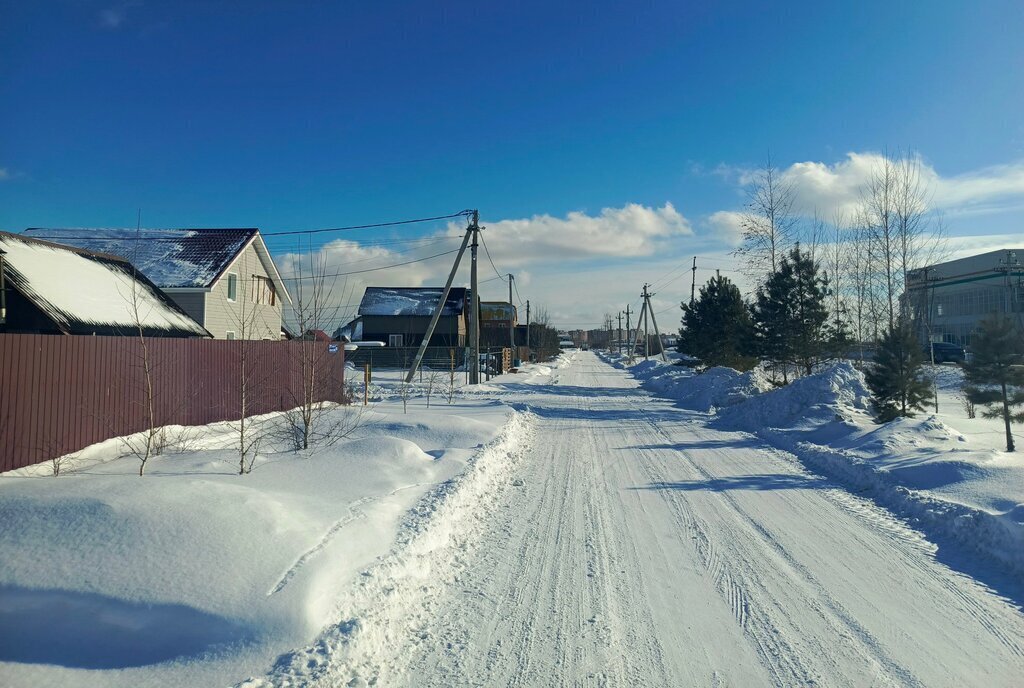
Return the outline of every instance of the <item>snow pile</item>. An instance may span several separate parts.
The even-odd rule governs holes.
[[[870,395],[861,373],[846,361],[766,394],[758,395],[721,411],[714,423],[724,430],[745,430],[798,457],[807,466],[868,497],[901,516],[939,542],[950,540],[1017,573],[1024,573],[1024,457],[1000,451],[998,420],[953,418],[952,414],[961,410],[954,397],[959,393],[959,370],[943,371],[945,378],[940,385],[940,408],[945,408],[945,415],[923,414],[881,425],[875,423],[871,414]],[[971,432],[962,432],[949,424],[976,428]]]
[[[91,448],[78,457],[77,470],[57,478],[41,477],[39,466],[3,474],[0,480],[0,670],[5,686],[114,686],[227,685],[292,648],[306,645],[327,623],[341,618],[333,603],[380,557],[386,556],[399,534],[408,532],[409,512],[442,509],[452,485],[477,485],[484,492],[500,481],[505,448],[522,436],[523,419],[514,417],[496,445],[493,441],[512,413],[506,405],[461,399],[453,406],[410,402],[407,415],[395,401],[374,406],[352,438],[328,447],[295,454],[269,438],[251,475],[237,476],[237,434],[227,422],[191,429],[197,435],[178,443],[178,451],[151,458],[145,477],[137,477],[138,464],[115,439]],[[403,564],[412,569],[430,557],[420,550]],[[280,417],[272,414],[254,421],[251,431]],[[449,536],[435,529],[430,536],[437,547]],[[371,599],[377,605],[386,595],[377,589]],[[465,519],[472,507],[458,506]],[[359,412],[345,407],[331,413]]]
[[[680,407],[705,412],[714,412],[718,409],[735,405],[757,396],[773,387],[762,370],[758,368],[744,373],[725,367],[713,367],[699,374],[689,368],[659,361],[650,360],[636,364],[629,368],[634,377],[645,387],[677,402]]]
[[[390,685],[401,672],[402,657],[395,654],[411,634],[427,640],[425,631],[418,630],[441,611],[429,607],[437,592],[456,583],[469,555],[482,544],[480,536],[502,490],[517,489],[510,477],[532,437],[533,416],[528,413],[515,413],[499,436],[479,453],[460,477],[437,488],[408,515],[396,546],[386,558],[362,572],[359,585],[347,592],[335,609],[335,620],[312,646],[282,655],[265,678],[253,678],[239,684],[245,688],[258,688],[283,685]]]
[[[766,395],[760,396],[751,395],[748,400],[721,413],[724,421],[734,427],[752,430],[768,427],[783,428],[817,426],[824,423],[848,418],[854,413],[868,411],[871,396],[861,373],[848,362],[841,362],[822,372],[799,379]]]

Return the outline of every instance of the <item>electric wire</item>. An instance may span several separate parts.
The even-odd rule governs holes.
[[[327,274],[301,275],[290,275],[286,276],[282,275],[282,279],[291,280],[320,279],[331,277],[339,277],[357,274],[362,274],[404,266],[433,259],[436,258],[457,253],[459,249],[451,250],[407,261],[384,266],[359,270]]]

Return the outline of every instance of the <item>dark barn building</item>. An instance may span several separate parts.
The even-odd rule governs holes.
[[[419,346],[423,340],[435,309],[443,292],[442,287],[397,288],[367,287],[358,310],[358,324],[348,336],[353,339],[368,341],[380,341],[390,347],[406,347]],[[430,342],[429,347],[466,347],[468,289],[453,287],[450,291]],[[358,330],[359,337],[352,336]]]

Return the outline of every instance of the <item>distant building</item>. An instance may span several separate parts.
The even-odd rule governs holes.
[[[129,261],[217,339],[281,339],[283,303],[292,301],[258,229],[76,229],[30,228],[23,235],[121,257]]]
[[[480,301],[480,333],[481,347],[491,348],[500,347],[509,347],[511,342],[510,325],[515,328],[517,321],[517,309],[513,304],[506,302]]]
[[[380,341],[389,347],[404,347],[419,346],[425,336],[429,323],[443,292],[443,287],[367,287],[360,303],[356,320],[341,328],[338,333],[356,341]],[[437,347],[466,347],[468,289],[453,287],[450,291],[429,345]]]
[[[2,255],[5,318],[0,319],[0,332],[40,334],[138,336],[140,328],[146,337],[211,337],[207,331],[124,258],[16,235],[0,232],[0,251]]]
[[[981,320],[992,314],[1004,314],[1016,321],[1024,332],[1024,248],[993,251],[922,268],[908,273],[905,296],[906,305],[917,327],[921,341],[950,342],[964,346],[968,345]]]

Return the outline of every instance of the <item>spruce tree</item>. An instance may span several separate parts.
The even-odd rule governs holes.
[[[829,329],[827,325],[829,314],[826,302],[829,293],[824,279],[810,253],[801,252],[798,244],[788,256],[793,270],[793,295],[794,303],[791,341],[793,345],[793,353],[794,361],[803,368],[806,375],[811,375],[814,365],[828,357],[829,343]]]
[[[678,350],[696,357],[709,366],[721,365],[746,370],[756,365],[756,359],[750,355],[750,344],[752,333],[752,322],[739,290],[727,277],[712,277],[700,290],[699,296],[692,305],[682,304],[683,315]]]
[[[755,328],[758,353],[783,367],[784,381],[788,381],[787,364],[794,364],[803,368],[806,374],[812,373],[814,365],[827,357],[830,347],[830,334],[826,302],[829,292],[814,260],[797,246],[780,261],[778,268],[757,291],[752,313]]]
[[[1024,410],[1014,412],[1013,407],[1024,405],[1024,335],[1008,318],[993,315],[983,321],[970,346],[971,358],[964,366],[966,386],[963,391],[970,402],[988,407],[982,414],[989,418],[1002,418],[1004,422],[1007,451],[1011,452],[1015,449],[1011,428],[1011,422],[1024,423]]]
[[[923,410],[931,395],[931,383],[923,374],[924,357],[913,331],[906,323],[901,322],[888,330],[878,344],[878,349],[874,362],[865,374],[866,381],[872,393],[877,420],[882,424],[898,417],[912,417],[915,410]]]
[[[758,287],[751,313],[755,328],[755,339],[757,354],[783,367],[783,382],[788,382],[787,364],[792,360],[793,348],[791,324],[795,318],[793,311],[794,302],[795,282],[792,266],[787,259],[783,258],[775,272],[771,274],[764,284]]]

